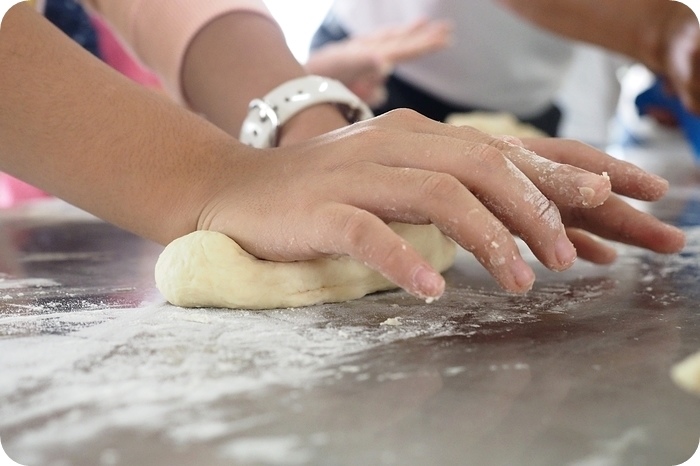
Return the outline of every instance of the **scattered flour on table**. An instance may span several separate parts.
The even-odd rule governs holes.
[[[400,292],[379,293],[344,305],[262,311],[240,311],[205,309],[181,309],[165,304],[147,304],[135,309],[90,309],[56,312],[48,305],[37,315],[13,315],[0,318],[0,395],[0,432],[11,432],[11,449],[24,464],[44,464],[54,448],[77,450],[89,447],[115,430],[136,431],[144,435],[157,433],[175,445],[218,444],[229,458],[270,458],[288,454],[290,465],[308,456],[309,440],[286,436],[256,437],[249,432],[275,422],[273,406],[260,413],[255,402],[269,402],[278,391],[292,393],[345,376],[360,381],[373,377],[358,355],[411,338],[474,337],[493,335],[567,312],[582,302],[594,301],[614,285],[614,280],[598,278],[580,282],[545,282],[522,298],[488,289],[449,288],[437,306],[425,304]],[[649,287],[663,274],[697,281],[697,254],[658,259],[658,266],[649,270]],[[637,432],[617,443],[601,446],[614,451],[636,441]],[[689,248],[700,248],[700,229],[689,230]],[[509,367],[497,366],[494,370],[527,370],[527,361],[514,361]],[[452,378],[466,369],[458,364],[444,369],[444,375]],[[283,399],[276,408],[287,409],[295,401]],[[391,381],[405,374],[378,374]],[[40,329],[39,333],[20,331],[28,327]],[[395,319],[402,324],[387,327]],[[595,464],[592,459],[579,465]],[[275,451],[265,452],[265,444]]]
[[[366,320],[348,321],[333,306],[265,311],[240,311],[205,309],[182,309],[164,304],[150,304],[136,309],[93,309],[26,316],[0,317],[0,334],[14,327],[20,337],[0,338],[0,431],[17,433],[12,438],[12,449],[25,464],[44,464],[47,454],[55,448],[87,446],[114,430],[162,433],[176,444],[215,442],[274,421],[268,417],[237,413],[241,405],[268,396],[271,390],[282,387],[292,391],[316,384],[321,379],[334,376],[326,368],[351,355],[399,340],[432,333],[440,326],[434,321],[410,328],[405,332],[387,332],[377,326],[368,326]],[[231,451],[255,453],[251,443],[241,443]],[[40,333],[21,332],[22,326],[43,329]],[[396,309],[383,305],[384,312],[396,314]]]
[[[35,278],[0,278],[0,290],[4,290],[26,288],[54,287],[61,285],[57,282],[51,279]]]

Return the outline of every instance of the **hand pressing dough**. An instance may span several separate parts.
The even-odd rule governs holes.
[[[198,231],[175,240],[168,245],[159,257],[155,269],[156,286],[168,301],[174,305],[186,307],[214,307],[256,309],[267,309],[306,306],[316,304],[352,300],[373,292],[397,288],[380,274],[348,257],[327,258],[294,262],[276,262],[260,260],[244,251],[235,241],[220,233],[208,231]],[[453,265],[456,250],[455,244],[432,225],[413,225],[393,223],[389,226],[406,240],[437,270],[441,272]]]
[[[513,114],[502,112],[470,112],[468,113],[455,113],[448,116],[445,122],[457,126],[470,126],[476,129],[494,136],[500,136],[507,135],[520,138],[533,137],[543,137],[547,136],[544,132],[529,124],[521,122]]]
[[[700,396],[700,351],[673,366],[671,370],[671,378],[678,386],[691,393]]]

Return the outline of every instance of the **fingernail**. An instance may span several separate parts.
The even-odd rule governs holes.
[[[518,287],[524,291],[528,291],[532,286],[535,280],[535,276],[532,270],[529,265],[522,260],[519,259],[511,264],[511,272],[516,283]]]
[[[668,186],[669,185],[669,181],[666,179],[658,175],[653,173],[647,172],[648,176],[649,174],[653,180],[658,183],[663,184]]]
[[[414,275],[414,282],[418,289],[419,296],[422,298],[437,298],[441,296],[444,291],[444,287],[445,285],[443,277],[426,266],[420,266]]]
[[[562,233],[556,241],[555,246],[555,254],[558,261],[562,268],[568,268],[575,260],[577,255],[575,249],[573,245],[565,233]]]

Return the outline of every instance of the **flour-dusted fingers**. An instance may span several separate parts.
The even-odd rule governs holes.
[[[415,296],[422,298],[438,298],[444,290],[444,280],[414,248],[395,233],[379,218],[366,211],[347,206],[343,206],[327,217],[326,229],[323,236],[328,242],[326,247],[321,246],[322,252],[348,255],[383,274],[387,278]],[[497,220],[492,217],[480,230],[495,230],[495,235],[481,234],[485,238],[494,238],[490,244],[480,244],[472,248],[475,255],[482,264],[505,290],[515,292],[526,292],[531,288],[535,277],[531,269],[520,256],[516,244],[508,244],[513,239]],[[507,250],[511,250],[510,254],[503,254]],[[479,217],[475,212],[471,217]],[[473,231],[475,237],[478,231]]]
[[[597,264],[603,265],[612,263],[617,257],[617,253],[614,247],[612,247],[585,231],[577,228],[566,228],[567,234],[576,248],[578,257],[584,260]]]
[[[503,139],[494,143],[538,188],[545,195],[559,206],[595,207],[603,203],[611,193],[611,183],[606,175],[600,175],[584,169],[567,164],[555,162]]]
[[[376,214],[385,220],[413,223],[432,223],[466,250],[472,253],[506,291],[523,292],[530,290],[535,278],[532,269],[522,258],[512,234],[477,197],[452,175],[416,169],[397,169],[386,167],[377,167],[377,176],[384,181],[375,185],[372,189],[361,189],[349,200],[354,205]]]
[[[576,257],[575,249],[566,235],[556,204],[545,196],[502,152],[489,144],[473,143],[449,136],[417,134],[407,133],[404,138],[404,145],[419,156],[412,156],[410,151],[404,154],[394,148],[387,148],[385,163],[399,165],[393,168],[400,170],[404,167],[416,168],[455,178],[480,200],[508,229],[522,237],[539,260],[547,267],[554,270],[564,270],[572,265]],[[444,176],[433,176],[427,185],[418,183],[408,189],[425,194],[428,189],[444,189],[448,179]],[[448,198],[447,205],[454,209]],[[406,190],[406,185],[396,186]],[[453,216],[459,215],[459,211],[455,210]]]
[[[472,144],[484,144],[492,147],[512,161],[520,171],[525,174],[540,191],[557,205],[564,206],[592,207],[601,204],[611,192],[610,183],[606,176],[570,164],[560,163],[541,156],[529,149],[519,144],[517,139],[506,137],[494,137],[470,127],[466,126],[458,127],[444,124],[434,127],[428,127],[409,114],[401,114],[405,125],[410,125],[414,120],[418,124],[409,127],[416,131],[429,131],[439,134],[465,140]]]
[[[422,299],[439,298],[444,291],[445,283],[441,275],[406,241],[388,227],[386,223],[367,211],[346,205],[330,203],[319,209],[316,218],[316,229],[320,234],[314,247],[324,254],[340,254],[347,255],[377,271],[408,292]]]
[[[581,228],[602,238],[647,249],[660,253],[677,253],[685,246],[685,235],[682,230],[664,223],[650,214],[637,210],[618,196],[613,195],[602,205],[593,209],[563,209],[562,214],[565,224],[569,227]]]
[[[599,174],[607,173],[613,192],[632,198],[649,201],[659,200],[667,191],[669,186],[666,180],[635,165],[618,159],[579,141],[549,138],[530,138],[522,140],[525,147],[550,160],[571,165]]]
[[[542,193],[559,206],[594,207],[602,204],[611,193],[611,184],[607,176],[593,172],[587,169],[578,167],[571,164],[561,163],[542,156],[525,147],[519,139],[510,137],[493,137],[484,142],[494,147],[505,155],[521,172],[525,174]],[[470,134],[471,138],[475,137]]]

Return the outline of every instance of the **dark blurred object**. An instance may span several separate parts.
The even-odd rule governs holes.
[[[660,111],[668,113],[677,123],[683,131],[685,137],[691,146],[696,162],[700,162],[700,116],[696,115],[692,113],[684,107],[679,98],[666,91],[662,80],[657,79],[655,83],[647,90],[643,92],[637,97],[635,102],[640,115],[649,114]]]
[[[79,44],[94,55],[100,57],[97,34],[89,16],[82,6],[74,0],[46,0],[45,9],[44,14],[51,22]]]

